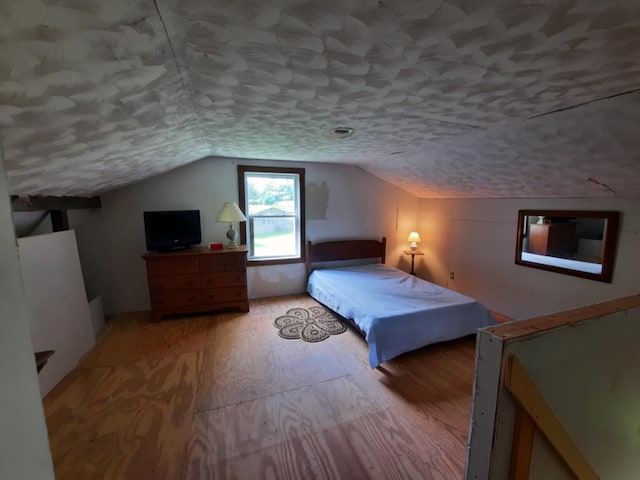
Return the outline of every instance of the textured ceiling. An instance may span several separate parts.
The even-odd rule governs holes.
[[[128,0],[3,0],[0,6],[0,130],[11,194],[87,195],[103,192],[208,156],[355,164],[421,197],[509,197],[640,196],[640,1],[634,0],[451,1],[367,0],[314,1]],[[353,127],[357,133],[349,139],[335,139],[326,133],[336,127]]]

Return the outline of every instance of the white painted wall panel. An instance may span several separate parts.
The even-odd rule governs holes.
[[[472,399],[472,406],[471,417],[473,421],[470,425],[467,446],[467,459],[464,479],[469,480],[479,480],[488,478],[491,465],[492,442],[496,417],[496,411],[497,397],[501,387],[500,380],[503,342],[482,330],[476,337],[475,375]]]
[[[40,480],[53,479],[54,475],[42,405],[39,392],[33,350],[29,336],[29,319],[23,289],[16,241],[11,216],[11,208],[7,189],[2,152],[0,147],[0,382],[2,390],[0,394],[0,479]]]
[[[18,241],[26,300],[30,314],[32,343],[36,350],[52,350],[56,352],[50,359],[39,375],[39,382],[42,396],[46,395],[68,372],[74,368],[80,359],[95,343],[92,320],[86,295],[74,230],[22,238]]]

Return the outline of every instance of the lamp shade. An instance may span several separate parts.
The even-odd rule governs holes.
[[[218,216],[217,221],[220,222],[230,223],[231,222],[239,222],[246,221],[246,217],[235,202],[225,202],[225,203]]]
[[[421,242],[420,236],[419,236],[418,232],[411,232],[408,238],[408,240],[410,243],[410,248],[412,251],[416,251],[418,242]]]
[[[421,242],[420,236],[419,236],[418,232],[411,232],[407,240],[410,242]]]

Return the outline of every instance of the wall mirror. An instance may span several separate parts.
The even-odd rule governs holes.
[[[521,265],[606,282],[611,282],[614,264],[619,220],[619,213],[608,211],[569,211],[547,210],[519,210],[515,263]]]

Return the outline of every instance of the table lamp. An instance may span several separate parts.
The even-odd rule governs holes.
[[[233,222],[239,222],[246,221],[246,217],[235,202],[225,202],[218,216],[217,221],[220,222],[229,223],[229,229],[226,234],[229,241],[227,248],[232,249],[238,248],[237,240],[238,232],[233,227]]]
[[[410,243],[410,249],[415,252],[417,248],[417,244],[422,241],[421,240],[419,235],[418,232],[411,232],[408,238],[408,240]]]

